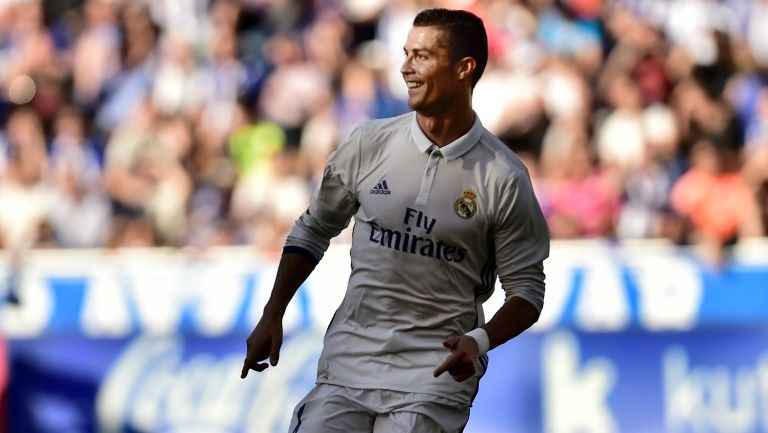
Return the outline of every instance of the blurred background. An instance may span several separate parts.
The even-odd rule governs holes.
[[[408,112],[405,86],[399,72],[405,38],[416,13],[429,6],[469,9],[484,19],[492,54],[472,103],[483,124],[526,162],[554,240],[548,266],[547,306],[536,329],[494,353],[467,432],[609,433],[614,432],[768,432],[768,134],[768,0],[0,0],[0,336],[0,432],[284,432],[293,405],[311,386],[322,333],[344,291],[349,268],[348,230],[336,239],[326,259],[300,291],[287,319],[285,352],[279,368],[242,383],[238,376],[246,338],[268,295],[285,234],[307,206],[328,155],[361,121]],[[491,315],[501,300],[497,296],[485,309]]]

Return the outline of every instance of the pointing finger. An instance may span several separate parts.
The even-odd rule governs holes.
[[[260,372],[264,370],[268,367],[268,363],[257,363],[253,366],[252,361],[246,358],[244,362],[243,367],[241,373],[241,380],[247,377],[249,370],[253,370],[257,372]]]
[[[459,354],[450,354],[440,366],[438,366],[434,372],[434,377],[438,377],[444,373],[452,368],[457,363],[460,356]]]

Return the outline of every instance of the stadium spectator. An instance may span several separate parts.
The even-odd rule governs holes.
[[[83,12],[85,23],[84,27],[76,37],[72,51],[72,69],[71,73],[73,82],[72,98],[80,107],[95,109],[106,86],[120,71],[120,41],[122,37],[117,20],[117,5],[108,0],[87,0],[83,6]]]
[[[46,152],[44,136],[40,119],[35,112],[27,108],[22,108],[12,112],[7,122],[4,137],[8,152],[4,170],[0,175],[0,245],[9,251],[21,251],[36,245],[44,240],[43,232],[54,195],[52,189],[47,181],[48,157]]]
[[[655,104],[645,109],[642,116],[643,130],[645,145],[641,163],[627,174],[624,183],[624,198],[616,228],[617,234],[620,238],[667,238],[677,242],[682,242],[683,235],[680,218],[669,208],[669,196],[673,185],[682,173],[683,169],[679,156],[679,133],[676,119],[671,109],[665,105]]]
[[[691,222],[692,230],[691,235],[696,244],[702,247],[707,258],[714,261],[720,261],[723,246],[735,243],[739,238],[760,235],[762,230],[759,212],[754,192],[740,174],[729,167],[732,150],[718,147],[715,143],[707,139],[702,139],[694,144],[691,153],[691,167],[673,186],[670,199],[674,210]]]
[[[60,110],[55,121],[55,133],[51,146],[50,169],[55,185],[55,194],[48,218],[54,240],[58,246],[68,248],[90,248],[103,246],[106,242],[111,228],[111,208],[108,196],[103,188],[101,168],[97,151],[85,135],[85,127],[82,115],[75,107],[66,107]]]
[[[542,156],[542,167],[543,187],[541,191],[542,200],[546,203],[547,217],[553,238],[609,237],[613,235],[615,221],[618,216],[620,197],[620,186],[615,172],[595,166],[587,132],[577,125],[564,123],[556,123],[551,126],[545,138]]]

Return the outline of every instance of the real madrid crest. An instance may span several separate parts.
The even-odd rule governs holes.
[[[476,199],[478,195],[474,192],[469,190],[465,190],[459,198],[455,201],[454,205],[454,209],[457,215],[464,219],[468,219],[474,216],[477,212],[478,207]]]

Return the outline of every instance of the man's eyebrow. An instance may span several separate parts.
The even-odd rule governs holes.
[[[432,51],[426,48],[414,48],[409,51],[413,52],[415,54],[423,53],[430,54],[432,53]],[[408,51],[407,47],[403,47],[403,51],[407,53]]]

